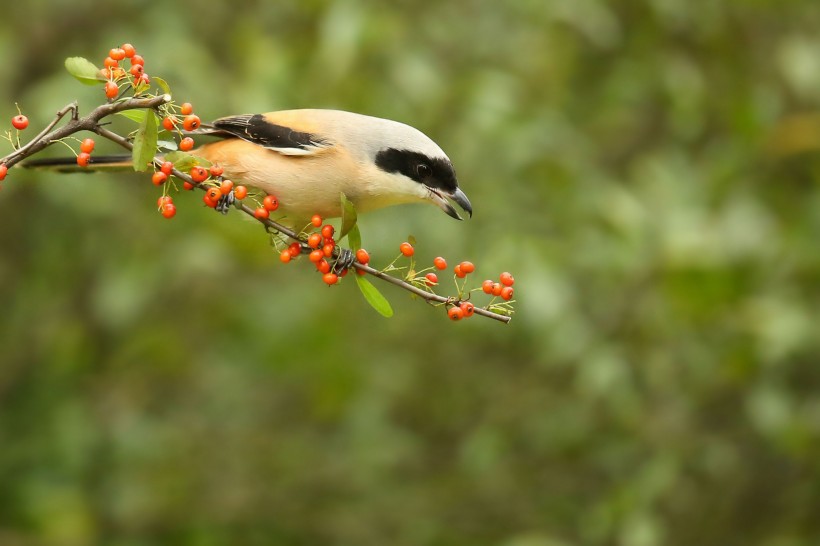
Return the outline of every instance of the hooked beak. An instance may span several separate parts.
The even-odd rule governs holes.
[[[458,220],[462,220],[462,218],[446,198],[449,198],[459,206],[472,217],[472,207],[470,202],[465,193],[458,187],[451,193],[443,193],[438,190],[428,187],[433,201],[447,214],[451,217]]]

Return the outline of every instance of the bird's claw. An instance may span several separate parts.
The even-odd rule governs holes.
[[[222,195],[217,202],[215,209],[216,211],[226,215],[236,199],[232,189],[228,194]]]
[[[333,272],[339,274],[343,271],[350,268],[353,264],[355,260],[355,255],[352,250],[345,248],[339,248],[339,254],[334,263],[333,268]]]

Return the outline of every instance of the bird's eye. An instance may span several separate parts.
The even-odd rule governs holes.
[[[416,166],[417,173],[420,178],[426,178],[431,175],[431,169],[427,164],[421,163]]]

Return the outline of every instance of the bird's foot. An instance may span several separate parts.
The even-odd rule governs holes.
[[[236,199],[232,189],[228,194],[222,195],[217,202],[215,209],[216,211],[226,215]]]
[[[339,248],[339,254],[334,263],[333,268],[333,272],[339,274],[343,271],[350,268],[355,261],[355,254],[350,249],[346,248]]]

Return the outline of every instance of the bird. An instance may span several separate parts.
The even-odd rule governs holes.
[[[283,219],[289,225],[297,225],[316,214],[326,218],[342,216],[341,193],[362,213],[390,206],[408,203],[427,203],[435,205],[452,218],[462,220],[451,201],[472,217],[471,201],[460,188],[452,162],[442,149],[422,131],[401,122],[341,110],[323,109],[295,109],[256,114],[224,116],[195,130],[192,134],[216,137],[216,141],[204,143],[189,153],[223,167],[223,176],[237,183],[254,187],[277,197]],[[88,167],[103,167],[107,164],[124,165],[127,159],[122,156],[93,158]],[[59,160],[31,160],[28,166],[60,165]]]

